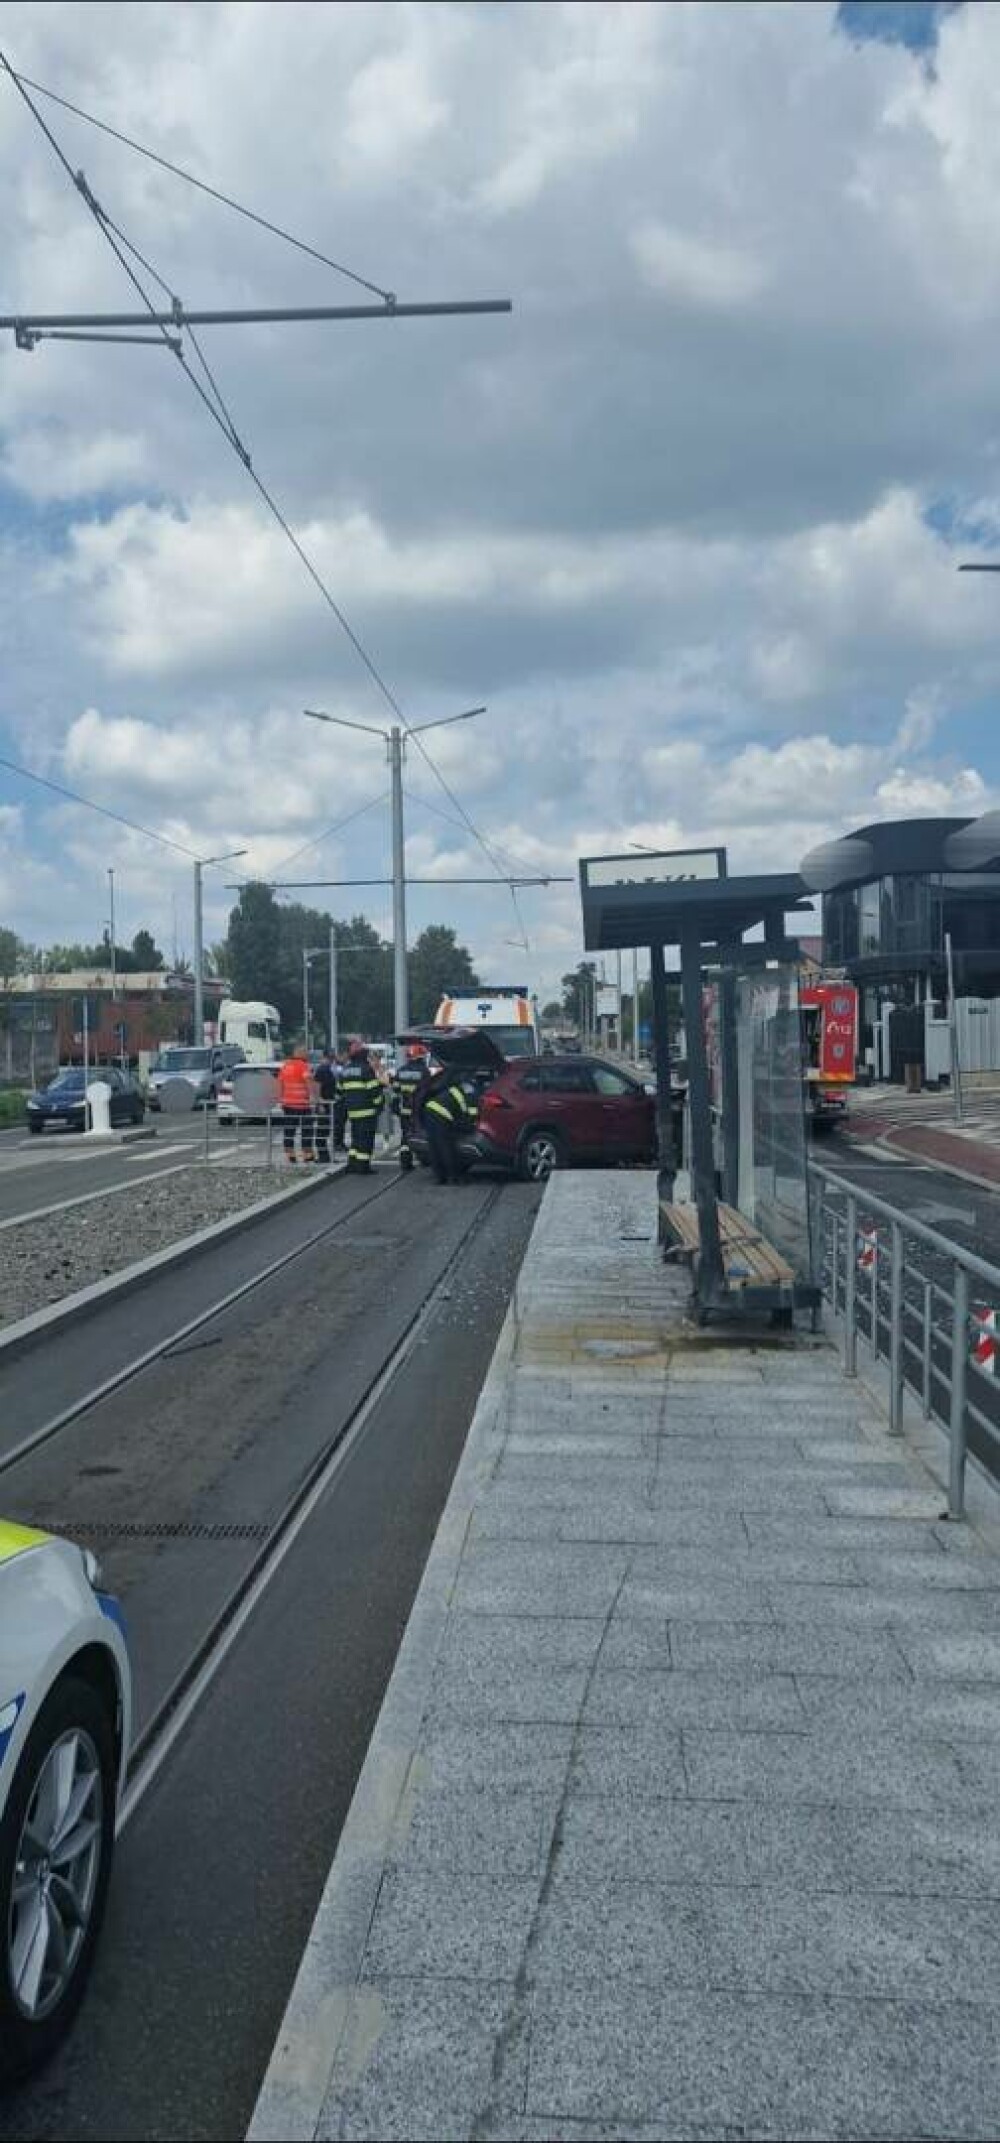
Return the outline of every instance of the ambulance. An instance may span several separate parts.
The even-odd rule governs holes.
[[[490,1038],[506,1058],[540,1055],[541,1047],[536,998],[530,995],[526,986],[484,984],[471,989],[467,986],[460,991],[445,992],[435,1015],[434,1026],[442,1030],[480,1028],[488,1031]]]

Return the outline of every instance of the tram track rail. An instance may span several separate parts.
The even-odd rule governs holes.
[[[130,1755],[118,1827],[124,1829],[155,1782],[279,1570],[363,1436],[380,1403],[448,1294],[454,1271],[497,1205],[503,1185],[489,1186],[445,1258],[345,1414],[310,1457],[267,1524],[225,1527],[220,1530],[247,1543],[248,1559],[194,1641],[138,1733]],[[398,1191],[400,1178],[394,1178],[319,1227],[123,1365],[115,1374],[84,1392],[0,1457],[0,1475],[9,1475],[25,1460],[158,1364],[191,1351],[191,1340],[244,1305],[248,1298]],[[69,1507],[63,1521],[50,1529],[93,1539],[99,1553],[107,1539],[148,1537],[153,1540],[200,1532],[213,1535],[216,1529],[185,1526],[75,1523]]]
[[[167,1334],[107,1378],[84,1393],[0,1455],[0,1476],[133,1380],[158,1361],[167,1358],[218,1317],[222,1316],[302,1257],[315,1250],[363,1212],[398,1189],[400,1178],[394,1177],[374,1190],[372,1196],[342,1211],[300,1242],[295,1244],[197,1314]]]

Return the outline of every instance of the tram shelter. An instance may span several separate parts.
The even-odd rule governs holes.
[[[605,952],[646,946],[650,955],[656,1083],[661,1241],[670,1218],[679,1159],[675,1146],[671,1101],[666,946],[678,946],[687,1058],[691,1200],[696,1212],[695,1302],[700,1322],[715,1314],[743,1314],[752,1305],[749,1291],[731,1284],[732,1258],[723,1247],[731,1235],[739,1203],[740,1167],[739,1073],[741,1001],[736,981],[783,965],[786,973],[796,971],[799,945],[786,934],[786,916],[812,912],[806,886],[799,872],[730,876],[724,847],[675,852],[614,854],[580,859],[580,877],[585,949]],[[718,984],[721,1091],[722,1201],[718,1191],[710,1077],[703,1010],[703,983],[707,974]],[[798,1271],[785,1282],[753,1287],[752,1308],[784,1312],[794,1307],[817,1308],[818,1292],[808,1271]],[[763,937],[748,942],[746,933],[763,928]]]

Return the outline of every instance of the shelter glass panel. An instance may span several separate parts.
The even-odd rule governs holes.
[[[738,1199],[740,1210],[791,1263],[799,1278],[813,1278],[808,1189],[808,1153],[798,972],[795,966],[783,964],[736,974],[736,1011],[739,1112]]]

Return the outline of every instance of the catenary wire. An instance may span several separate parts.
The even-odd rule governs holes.
[[[201,860],[194,851],[177,841],[81,795],[66,786],[26,768],[6,757],[0,756],[0,766],[26,779],[50,790],[73,803],[91,810],[115,822],[195,861]]]
[[[72,183],[81,194],[112,249],[205,407],[245,466],[248,475],[324,600],[337,620],[371,678],[397,718],[406,735],[416,743],[422,757],[499,877],[506,876],[499,860],[444,777],[419,734],[410,728],[399,702],[333,596],[278,505],[254,467],[229,418],[215,406],[165,327],[156,319],[155,308],[116,239],[108,217],[80,174],[75,174],[59,142],[27,92],[25,82],[0,51],[0,62],[44,133]],[[514,889],[509,888],[515,913],[527,947],[528,939]],[[148,263],[143,263],[163,289],[169,292],[169,287]],[[123,242],[135,251],[128,239]]]
[[[8,64],[8,70],[19,84],[23,83],[101,131],[280,238],[294,247],[380,297],[389,305],[393,303],[394,293],[359,274],[207,182],[200,179],[180,166],[32,78],[17,72]]]

